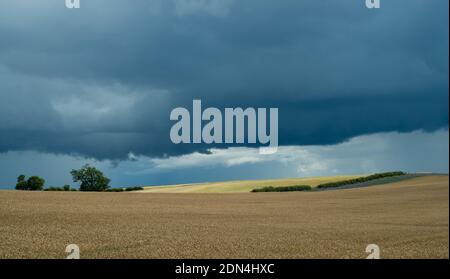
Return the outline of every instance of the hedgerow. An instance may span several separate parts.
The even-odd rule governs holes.
[[[345,186],[355,184],[367,182],[373,180],[389,177],[405,175],[407,173],[399,171],[395,171],[397,172],[389,172],[379,173],[371,175],[365,177],[361,177],[353,179],[327,183],[319,185],[316,187],[319,189],[333,188]]]
[[[271,186],[262,188],[254,189],[253,188],[252,192],[283,192],[302,191],[309,191],[313,188],[311,186],[307,185],[299,185],[295,186],[291,186],[275,187]]]

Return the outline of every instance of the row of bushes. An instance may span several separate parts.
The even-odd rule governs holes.
[[[367,182],[373,180],[389,177],[405,175],[407,173],[403,172],[398,171],[394,172],[389,172],[379,173],[371,175],[365,177],[361,177],[353,179],[327,183],[319,185],[316,187],[319,189],[333,188],[345,186],[355,184]]]
[[[144,188],[142,187],[130,187],[128,188],[111,188],[104,191],[107,192],[124,192],[137,191],[144,190]],[[78,191],[77,189],[73,188],[70,187],[70,185],[66,185],[62,187],[50,187],[43,190],[45,191]]]
[[[333,188],[345,186],[355,184],[362,183],[374,180],[383,178],[390,177],[405,175],[405,172],[395,171],[397,172],[389,172],[379,173],[371,175],[365,177],[361,177],[353,179],[345,180],[334,182],[327,183],[318,185],[316,188],[319,189]],[[292,186],[274,187],[272,186],[254,189],[250,192],[280,192],[303,191],[308,191],[315,190],[311,186],[305,185],[299,185],[297,186]]]
[[[65,192],[70,191],[77,191],[77,189],[73,188],[72,189],[70,185],[65,185],[62,187],[50,187],[43,190],[46,191],[67,191]]]
[[[262,188],[254,189],[253,188],[252,192],[283,192],[302,191],[308,191],[312,190],[312,187],[308,185],[298,185],[294,186],[290,186],[276,187],[271,186]]]
[[[144,188],[142,187],[129,187],[127,188],[115,188],[107,189],[106,192],[124,192],[137,191],[144,190]]]

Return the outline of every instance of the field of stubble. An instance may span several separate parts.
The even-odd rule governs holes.
[[[79,245],[82,258],[366,258],[365,247],[373,242],[381,247],[381,258],[449,258],[449,176],[428,176],[391,184],[364,188],[323,192],[215,194],[150,194],[128,193],[70,193],[46,192],[36,193],[9,191],[0,191],[0,258],[65,258],[65,246],[72,243]]]

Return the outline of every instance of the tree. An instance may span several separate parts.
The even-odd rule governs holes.
[[[22,174],[18,176],[17,181],[17,182],[21,182],[25,181],[26,176]]]
[[[74,182],[80,182],[80,191],[94,191],[99,192],[107,190],[109,186],[110,179],[104,176],[102,172],[95,168],[89,165],[85,165],[84,167],[78,170],[72,170],[71,173]]]
[[[16,190],[22,190],[39,191],[43,190],[45,182],[45,180],[44,179],[37,176],[33,176],[29,178],[26,182],[25,178],[26,179],[25,175],[20,175],[17,179]]]
[[[28,190],[35,191],[39,191],[43,190],[45,182],[45,180],[44,179],[37,176],[33,176],[29,178],[27,182]]]
[[[27,188],[28,186],[26,181],[25,180],[26,176],[22,174],[23,175],[20,175],[17,179],[16,190],[27,190]]]

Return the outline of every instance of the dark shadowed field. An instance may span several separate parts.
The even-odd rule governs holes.
[[[372,242],[381,247],[381,258],[449,258],[449,176],[427,176],[390,184],[354,189],[318,192],[213,194],[114,193],[38,192],[0,191],[0,258],[65,258],[65,246],[73,243],[79,245],[82,258],[366,258],[365,247]]]

